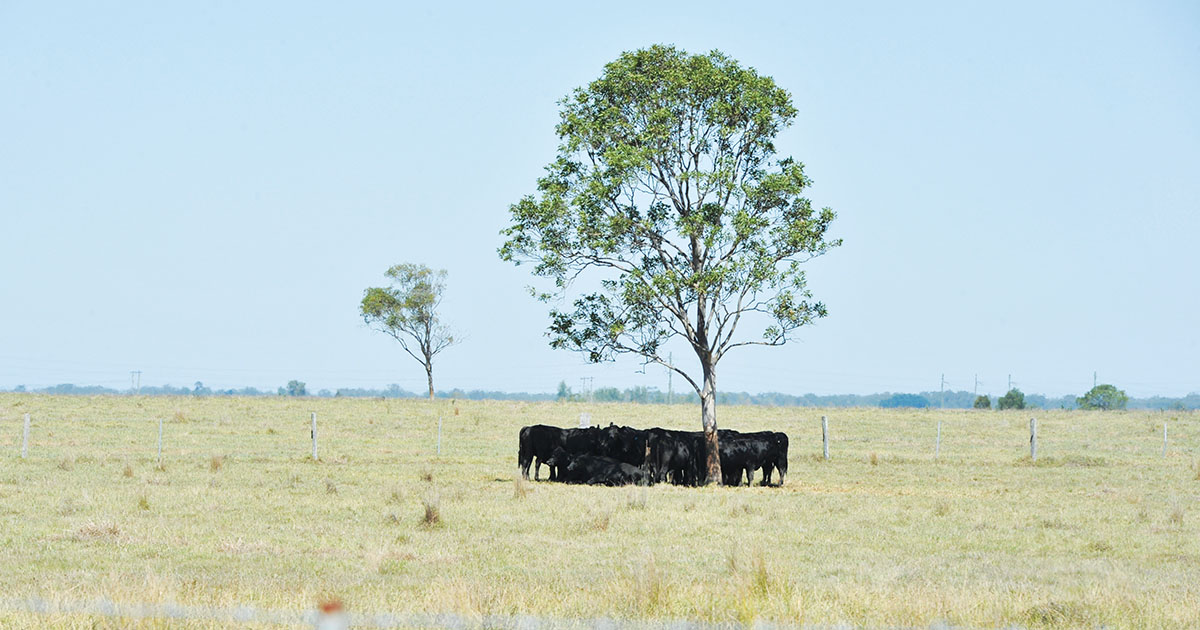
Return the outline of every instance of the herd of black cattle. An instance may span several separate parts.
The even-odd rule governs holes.
[[[547,464],[551,481],[600,485],[652,484],[666,482],[682,485],[703,485],[708,482],[704,433],[653,428],[644,430],[621,426],[568,429],[544,425],[522,427],[519,434],[518,466],[524,479],[528,479],[530,466],[534,465],[534,478],[538,480],[541,464]],[[753,484],[754,471],[762,469],[762,485],[771,485],[773,471],[778,471],[778,483],[782,486],[787,469],[788,437],[780,432],[743,433],[731,430],[718,430],[718,441],[723,485]]]

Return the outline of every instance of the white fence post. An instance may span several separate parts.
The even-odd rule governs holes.
[[[586,428],[590,427],[590,413],[580,413],[579,418],[579,428]]]
[[[318,448],[317,425],[317,415],[315,412],[311,412],[311,429],[312,451],[312,459],[316,462],[318,459]]]
[[[21,458],[23,459],[27,458],[29,434],[30,432],[30,414],[26,413],[24,416],[23,433],[21,454]]]
[[[1036,418],[1030,418],[1030,440],[1031,458],[1035,463],[1037,459],[1037,423]]]
[[[824,460],[830,460],[829,447],[828,422],[827,417],[823,415],[821,418],[823,445],[823,450]]]

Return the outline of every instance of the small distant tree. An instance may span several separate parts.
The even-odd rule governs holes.
[[[294,396],[307,396],[306,383],[295,380],[290,380],[285,387],[281,387],[277,390],[279,395]]]
[[[560,381],[557,390],[556,401],[569,401],[574,399],[571,388],[567,385],[565,381]]]
[[[1110,384],[1101,384],[1094,387],[1081,397],[1077,398],[1076,401],[1080,409],[1089,410],[1125,410],[1129,398],[1125,392]]]
[[[369,327],[398,341],[404,350],[424,367],[427,375],[429,400],[434,400],[433,362],[436,355],[458,341],[440,321],[438,313],[444,291],[447,274],[446,270],[432,270],[424,265],[402,264],[391,267],[385,274],[392,284],[386,287],[372,287],[365,290],[360,306],[360,314]]]
[[[975,398],[974,404],[974,409],[991,409],[991,404],[990,397],[986,395],[980,395]]]
[[[1020,410],[1026,408],[1025,396],[1018,388],[1013,388],[998,400],[997,408],[1001,410],[1012,409]]]

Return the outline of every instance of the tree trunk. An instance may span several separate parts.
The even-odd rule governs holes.
[[[723,483],[721,472],[716,416],[715,385],[715,367],[703,364],[704,383],[701,395],[702,422],[706,452],[706,477],[704,481],[705,485],[715,483],[719,485]]]
[[[431,362],[427,362],[425,366],[427,374],[429,400],[432,401],[435,399],[435,393],[433,381],[433,371]]]

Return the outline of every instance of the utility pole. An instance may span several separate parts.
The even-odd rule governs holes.
[[[586,390],[587,398],[589,403],[593,402],[592,391],[592,384],[594,380],[594,377],[580,377],[581,383],[581,389]]]
[[[136,395],[140,393],[140,377],[143,372],[139,370],[135,370],[130,372],[131,378],[131,387],[134,391]]]
[[[940,399],[939,408],[944,408],[944,391],[945,383],[944,374],[945,373],[941,374],[940,395]]]
[[[979,381],[978,376],[979,375],[975,374],[974,379],[974,392],[976,399],[978,396],[978,389]]]
[[[1093,378],[1093,390],[1097,385],[1097,376],[1098,372],[1094,371]]]

